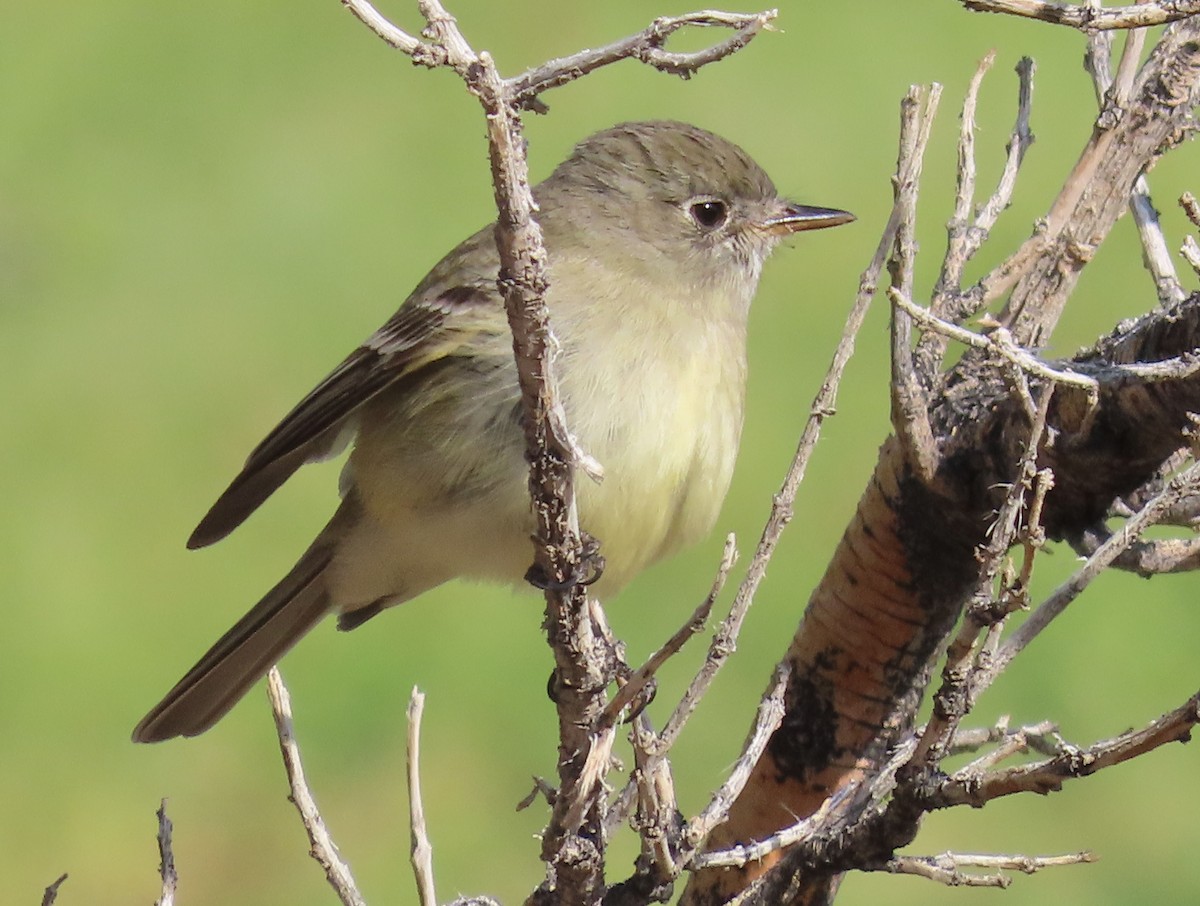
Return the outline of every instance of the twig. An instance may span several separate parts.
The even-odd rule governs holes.
[[[941,808],[966,804],[979,807],[994,799],[1023,792],[1047,793],[1060,790],[1065,780],[1089,775],[1132,759],[1169,743],[1189,741],[1192,728],[1200,721],[1200,691],[1181,706],[1163,715],[1141,730],[1131,730],[1083,749],[1062,743],[1060,753],[1042,761],[981,774],[965,768],[938,783],[923,797],[928,808]]]
[[[678,653],[690,638],[702,631],[737,559],[736,540],[734,534],[728,534],[718,570],[708,594],[686,622],[672,635],[668,641],[649,657],[645,663],[632,673],[606,707],[600,719],[600,723],[612,723],[645,687],[669,658]],[[691,707],[696,706],[693,700]]]
[[[714,794],[709,803],[699,814],[687,823],[683,835],[685,861],[702,845],[714,828],[725,821],[730,807],[740,794],[752,770],[781,721],[784,713],[783,699],[790,673],[789,664],[785,661],[777,665],[766,693],[760,702],[753,725],[738,759],[726,780]]]
[[[1157,2],[1100,9],[1087,5],[1074,5],[1046,0],[960,0],[964,7],[972,11],[1008,14],[1072,27],[1085,31],[1140,28],[1174,22],[1200,12],[1200,0],[1161,0]]]
[[[533,100],[546,90],[566,84],[598,68],[624,59],[635,58],[661,71],[687,78],[701,67],[724,58],[745,46],[777,17],[779,11],[772,9],[755,14],[739,14],[708,10],[677,16],[659,18],[640,33],[594,50],[584,50],[570,57],[552,60],[508,81],[516,104],[524,109],[533,107]],[[730,28],[736,32],[724,41],[699,51],[683,53],[666,52],[662,46],[670,35],[685,27],[715,27]]]
[[[160,855],[160,875],[162,883],[161,895],[156,902],[156,906],[173,906],[178,880],[178,876],[175,867],[172,846],[172,824],[166,814],[166,800],[163,799],[156,813],[158,821],[157,843]]]
[[[1168,28],[1134,79],[1125,111],[1111,128],[1095,130],[1038,229],[1014,257],[1028,261],[1032,249],[1038,250],[1019,274],[1010,273],[1006,279],[1017,278],[999,318],[1011,330],[1017,343],[1030,348],[1046,344],[1080,275],[1128,203],[1128,194],[1113,187],[1129,186],[1159,158],[1187,135],[1192,112],[1200,96],[1200,80],[1196,77],[1200,51],[1200,19],[1186,19]],[[989,291],[1003,288],[994,284]]]
[[[785,849],[806,838],[824,823],[838,803],[846,797],[846,787],[828,799],[810,816],[764,839],[750,844],[738,845],[723,850],[701,853],[695,856],[689,866],[693,870],[720,867],[740,867],[755,861],[759,861],[771,854]]]
[[[705,660],[680,699],[654,744],[654,754],[661,755],[669,751],[727,659],[736,649],[736,641],[746,614],[753,601],[753,595],[743,595],[739,586],[739,592],[731,606],[730,612],[714,632]],[[705,604],[714,599],[723,587],[737,555],[732,536],[729,534],[715,580]]]
[[[921,856],[903,855],[895,857],[884,864],[882,870],[892,873],[916,875],[949,886],[977,886],[1007,888],[1012,880],[998,871],[1017,871],[1027,874],[1033,874],[1046,868],[1095,862],[1097,857],[1090,850],[1076,853],[1053,856],[1000,855],[946,852],[936,856]],[[984,875],[962,871],[963,868],[995,869],[997,873]]]
[[[53,882],[45,888],[41,906],[53,906],[57,898],[58,891],[61,886],[68,878],[68,874],[64,873]]]
[[[437,906],[432,861],[432,847],[427,833],[420,778],[420,732],[425,696],[414,686],[407,711],[408,728],[407,743],[407,780],[411,837],[410,856],[421,906]]]
[[[1034,138],[1030,125],[1032,110],[1034,63],[1029,57],[1022,58],[1014,68],[1019,80],[1016,118],[1006,148],[1005,164],[993,193],[972,217],[975,181],[974,138],[974,113],[980,84],[995,55],[989,53],[981,62],[964,101],[959,146],[959,175],[954,216],[948,225],[948,245],[930,307],[939,318],[959,324],[989,303],[995,296],[986,289],[990,281],[994,281],[1003,265],[966,293],[962,288],[963,273],[967,263],[981,248],[1001,214],[1011,203],[1020,169]],[[940,367],[946,343],[935,335],[926,335],[919,346],[917,359],[926,361],[925,369],[931,373]]]
[[[1099,573],[1109,566],[1117,556],[1141,536],[1145,529],[1157,523],[1168,509],[1184,497],[1195,492],[1200,478],[1200,463],[1196,463],[1174,477],[1164,490],[1127,521],[1123,527],[1102,545],[1073,576],[1060,586],[1022,623],[996,652],[988,669],[973,679],[973,684],[989,685],[1014,657],[1022,651],[1045,627],[1068,607]]]
[[[888,294],[891,301],[926,328],[943,334],[966,345],[990,351],[1007,360],[1025,373],[1058,384],[1075,388],[1085,392],[1091,405],[1098,399],[1099,382],[1093,377],[1070,370],[1056,369],[1015,344],[1010,333],[1005,328],[996,328],[985,336],[937,318],[926,309],[919,306],[892,288]],[[1076,367],[1072,363],[1068,368]]]
[[[657,19],[641,32],[597,49],[584,50],[568,57],[551,60],[514,78],[503,80],[504,94],[515,110],[546,110],[539,96],[547,90],[565,85],[599,68],[627,59],[636,59],[660,71],[686,78],[704,66],[725,58],[742,49],[777,17],[779,11],[771,9],[752,14],[741,14],[710,10]],[[433,41],[422,41],[389,22],[366,0],[340,0],[348,9],[379,37],[392,47],[410,56],[417,63],[431,68],[444,65],[451,66],[469,81],[468,69],[474,54],[457,29],[453,19],[436,0],[424,0],[418,4],[434,35]],[[713,46],[690,52],[669,52],[662,47],[669,37],[686,27],[719,27],[732,30],[734,34]]]
[[[342,860],[335,844],[320,814],[305,777],[298,744],[295,738],[290,696],[277,667],[272,667],[267,676],[268,680],[267,690],[270,698],[279,743],[290,788],[290,798],[299,813],[310,842],[310,854],[322,867],[328,880],[344,906],[365,906],[365,901],[359,892],[348,865]]]
[[[1111,73],[1111,31],[1093,32],[1088,37],[1088,51],[1085,57],[1085,68],[1092,77],[1100,110],[1099,125],[1109,129],[1125,111],[1131,94],[1146,35],[1144,29],[1128,32],[1115,77]],[[1135,181],[1130,198],[1130,209],[1135,221],[1143,248],[1143,260],[1153,279],[1160,304],[1169,305],[1180,301],[1187,296],[1179,282],[1165,237],[1150,195],[1149,182],[1143,174]],[[1093,8],[1099,8],[1097,0],[1092,1]]]
[[[919,103],[921,91],[913,86],[902,102],[899,160],[894,185],[894,202],[898,217],[894,248],[888,264],[893,290],[911,296],[916,253],[916,203],[925,152],[941,95],[941,85],[934,83],[927,93],[923,107]],[[932,429],[929,419],[927,389],[932,377],[916,371],[911,341],[911,319],[893,310],[891,325],[892,406],[891,421],[908,459],[924,482],[931,481],[938,465]]]
[[[1004,761],[1018,754],[1026,753],[1032,749],[1046,755],[1057,755],[1066,748],[1065,742],[1059,734],[1057,726],[1048,720],[1038,724],[1019,728],[1015,731],[1007,732],[994,749],[981,755],[962,768],[960,772],[963,776],[980,775],[991,770]]]
[[[1191,192],[1184,192],[1179,199],[1179,204],[1194,227],[1200,228],[1200,204]],[[1193,236],[1188,235],[1184,240],[1181,253],[1196,273],[1200,276],[1200,247]]]

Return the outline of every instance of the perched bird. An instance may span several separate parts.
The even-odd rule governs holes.
[[[799,205],[781,198],[767,175],[739,146],[682,122],[653,121],[619,125],[588,137],[534,192],[548,256],[548,305],[560,348],[556,371],[568,424],[584,450],[603,465],[605,480],[576,485],[581,528],[601,541],[605,567],[596,592],[609,595],[649,565],[710,532],[729,486],[742,427],[748,312],[765,260],[780,240],[798,231],[836,226],[855,219],[845,211]],[[134,741],[150,742],[202,733],[222,717],[267,670],[326,614],[337,612],[339,629],[352,629],[384,610],[458,576],[518,584],[531,564],[533,520],[512,341],[497,281],[499,263],[492,225],[463,242],[434,267],[393,316],[299,403],[260,444],[193,533],[188,547],[208,546],[234,530],[303,464],[330,457],[355,440],[341,480],[342,503],[292,570],[211,648],[135,728]]]

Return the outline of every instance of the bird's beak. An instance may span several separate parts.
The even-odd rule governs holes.
[[[788,202],[783,205],[781,212],[765,220],[762,225],[765,232],[777,236],[783,236],[802,231],[828,228],[856,221],[856,216],[843,210],[804,205]]]

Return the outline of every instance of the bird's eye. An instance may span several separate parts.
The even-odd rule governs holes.
[[[709,198],[693,202],[690,206],[689,211],[696,224],[704,230],[713,230],[724,224],[728,215],[728,211],[726,203],[718,199]]]

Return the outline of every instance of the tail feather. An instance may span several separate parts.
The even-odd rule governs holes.
[[[296,643],[328,612],[330,606],[322,575],[330,560],[330,548],[319,540],[275,587],[222,637],[143,719],[134,730],[132,737],[135,742],[158,742],[177,736],[195,736],[211,727]]]

